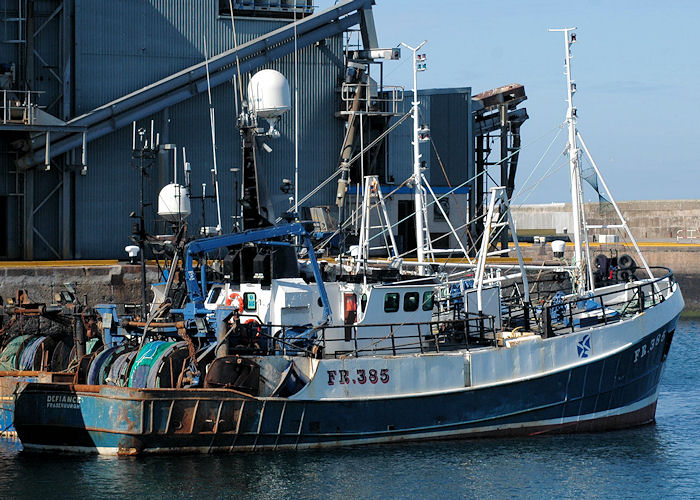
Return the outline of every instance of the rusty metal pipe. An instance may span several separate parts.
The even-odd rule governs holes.
[[[156,322],[154,321],[149,323],[141,321],[125,321],[121,324],[126,327],[131,327],[144,328],[148,324],[148,328],[176,328],[179,330],[184,330],[186,326],[185,322],[181,321],[175,322]]]
[[[74,340],[76,351],[76,355],[78,359],[82,358],[86,353],[86,345],[85,330],[83,322],[81,318],[77,318],[74,324]]]

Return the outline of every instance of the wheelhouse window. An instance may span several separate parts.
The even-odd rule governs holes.
[[[423,293],[423,297],[422,306],[423,311],[429,311],[433,309],[433,304],[434,296],[432,291],[427,291]]]
[[[400,297],[398,293],[386,293],[384,300],[384,312],[397,312],[399,309],[399,299]]]
[[[419,305],[419,292],[407,292],[404,296],[404,303],[403,307],[405,312],[412,312],[417,310]]]
[[[212,288],[210,293],[209,296],[208,302],[211,304],[216,304],[219,297],[220,297],[222,290],[222,288],[217,286],[217,287]]]
[[[344,293],[344,319],[346,325],[355,323],[357,319],[357,298],[356,294],[352,293]]]

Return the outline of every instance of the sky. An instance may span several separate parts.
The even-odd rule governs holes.
[[[516,198],[516,204],[562,202],[570,199],[567,174],[563,153],[567,133],[563,130],[547,156],[540,160],[566,115],[563,34],[548,32],[548,28],[577,27],[577,42],[573,47],[572,76],[578,87],[575,96],[579,129],[616,200],[700,199],[700,156],[696,150],[700,140],[700,99],[696,96],[700,73],[700,1],[670,0],[663,2],[643,0],[581,0],[575,3],[550,0],[429,0],[378,0],[373,8],[380,46],[395,47],[402,41],[414,46],[426,39],[427,71],[419,74],[419,88],[471,87],[474,94],[511,83],[523,83],[528,98],[523,104],[530,118],[521,128],[522,148],[516,185],[516,193],[530,176],[527,189]],[[385,83],[412,87],[410,52],[404,50],[402,60],[385,63]],[[556,171],[540,184],[532,186],[549,168]],[[319,9],[332,5],[334,0],[316,0]],[[593,192],[586,192],[586,201],[594,199]]]

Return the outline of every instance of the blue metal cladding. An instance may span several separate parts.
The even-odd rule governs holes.
[[[194,9],[192,0],[119,0],[107,3],[97,0],[76,0],[76,99],[79,103],[76,115],[86,112],[204,60],[205,38],[210,57],[234,46],[230,18],[218,17],[215,2],[203,2],[204,6]],[[282,21],[266,20],[236,20],[236,28],[239,44],[285,25]]]
[[[60,118],[62,112],[60,95],[62,90],[61,57],[62,44],[55,42],[59,39],[61,14],[52,16],[61,2],[54,0],[35,0],[33,4],[35,37],[33,38],[34,46],[33,68],[34,78],[30,89],[44,93],[33,97],[44,110]],[[55,189],[61,178],[55,169],[47,173],[40,169],[34,177],[34,198],[37,209],[34,216],[35,226],[39,234],[35,239],[35,253],[37,257],[55,259],[59,244],[59,230],[56,217],[60,210],[59,198]],[[16,195],[23,190],[21,181],[16,183],[14,162],[16,154],[6,141],[17,139],[16,135],[4,134],[0,147],[0,196],[7,198],[0,203],[6,203],[7,213],[3,222],[5,226],[1,233],[6,240],[4,257],[15,259],[21,257],[21,243],[22,197]],[[0,0],[0,63],[15,66],[16,79],[11,88],[15,89],[22,88],[24,70],[22,66],[26,44],[18,42],[19,38],[26,41],[26,24],[17,20],[26,18],[25,0]]]
[[[473,175],[473,142],[472,138],[471,91],[470,87],[459,89],[437,89],[419,90],[418,95],[420,102],[420,124],[429,126],[433,146],[430,141],[420,143],[421,160],[428,169],[424,174],[432,186],[448,186],[438,158],[438,154],[449,180],[449,185],[456,186],[462,184]],[[413,123],[410,117],[393,131],[388,140],[387,173],[398,185],[413,174],[413,160],[412,137]],[[409,111],[413,98],[413,91],[405,91],[404,96],[404,109]],[[394,118],[392,124],[399,118]]]
[[[430,149],[431,183],[436,186],[450,185],[455,186],[462,184],[469,178],[470,166],[473,162],[473,141],[470,128],[471,116],[469,105],[471,99],[470,90],[461,92],[437,93],[430,95],[430,134],[435,147]],[[441,171],[444,166],[445,172]]]
[[[210,56],[234,46],[230,18],[219,18],[215,1],[194,11],[191,0],[118,1],[76,0],[76,53],[76,113],[85,112],[155,81],[204,60],[204,33]],[[88,175],[76,177],[76,258],[121,258],[131,230],[130,212],[138,209],[139,177],[137,169],[130,166],[131,129],[123,129],[90,143],[88,150]],[[336,169],[344,123],[333,116],[337,108],[336,86],[342,71],[342,36],[335,36],[320,44],[299,51],[299,196],[308,192]],[[153,116],[156,131],[162,134],[161,142],[173,143],[186,148],[188,161],[192,166],[192,195],[199,195],[205,182],[208,195],[212,193],[211,170],[213,163],[207,94],[200,95]],[[236,197],[234,168],[241,168],[240,139],[235,124],[234,88],[231,83],[212,88],[212,99],[215,107],[217,154],[221,199],[222,225],[225,232],[232,229]],[[283,178],[294,180],[294,113],[294,108],[279,121],[280,139],[264,139],[273,152],[258,151],[259,176],[266,181],[277,213],[289,207],[289,198],[278,189]],[[282,21],[235,19],[239,44],[284,25]],[[282,72],[287,77],[294,100],[294,63],[291,55],[265,66]],[[155,165],[148,180],[147,198],[155,203],[158,190],[158,173]],[[309,200],[313,204],[331,204],[334,197],[334,185]],[[202,222],[200,201],[193,200],[190,227],[196,229]],[[206,225],[216,226],[216,206],[208,200],[205,204]],[[148,213],[149,228],[153,229],[155,206]],[[138,127],[150,128],[150,118],[139,122]],[[171,181],[173,174],[170,166],[164,176]],[[178,178],[182,179],[181,162]]]

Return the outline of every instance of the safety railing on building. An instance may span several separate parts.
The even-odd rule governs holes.
[[[38,106],[39,95],[45,93],[41,91],[28,91],[6,90],[1,90],[2,106],[1,116],[3,125],[20,123],[27,125],[34,125],[36,120],[36,110]]]
[[[386,114],[395,115],[403,113],[404,93],[404,88],[400,86],[382,86],[378,92],[375,84],[367,83],[351,84],[343,83],[341,90],[341,97],[344,107],[344,113],[348,114],[354,111],[354,105],[358,91],[360,91],[359,104],[357,111],[366,114]]]

